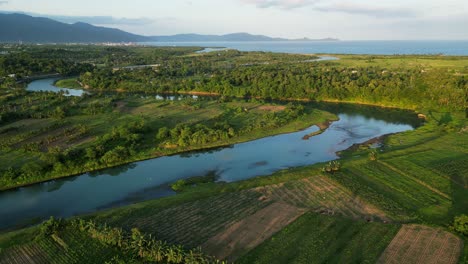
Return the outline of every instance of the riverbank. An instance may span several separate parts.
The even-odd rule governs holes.
[[[160,149],[158,151],[150,150],[144,150],[127,160],[109,165],[103,164],[99,166],[96,166],[91,169],[85,169],[66,174],[50,176],[45,178],[25,183],[8,186],[0,188],[1,191],[11,190],[44,182],[47,182],[59,179],[76,176],[80,175],[105,169],[117,167],[135,162],[149,160],[157,158],[202,151],[226,147],[239,143],[243,143],[268,137],[283,134],[304,130],[314,124],[319,124],[328,121],[335,121],[339,119],[333,114],[318,110],[313,110],[313,111],[297,120],[291,122],[283,126],[277,128],[264,130],[257,130],[252,133],[245,134],[226,140],[211,143],[207,143],[201,146],[199,145],[191,145],[183,147]]]

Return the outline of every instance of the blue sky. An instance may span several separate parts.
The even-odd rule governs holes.
[[[347,0],[173,0],[169,1],[159,0],[0,0],[0,11],[20,11],[53,18],[70,23],[78,21],[88,22],[92,24],[118,28],[135,33],[147,35],[168,35],[182,33],[221,34],[237,32],[246,32],[277,37],[299,38],[306,37],[313,38],[334,37],[351,40],[384,39],[468,39],[468,0],[357,0],[353,1]]]

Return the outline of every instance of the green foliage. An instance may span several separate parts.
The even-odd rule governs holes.
[[[51,215],[50,219],[42,223],[40,227],[40,233],[37,238],[42,238],[51,236],[58,233],[65,228],[66,224],[63,219],[56,219],[52,216]]]
[[[468,215],[461,215],[456,217],[455,216],[454,222],[451,228],[456,232],[457,232],[466,237],[468,237]]]
[[[172,184],[171,185],[171,189],[177,192],[181,192],[182,191],[188,187],[202,184],[211,183],[215,182],[218,178],[217,174],[216,176],[216,171],[210,171],[210,172],[203,176],[196,176],[185,179],[183,179],[179,180]]]
[[[378,152],[376,150],[372,150],[369,154],[369,160],[372,161],[376,161],[378,158]]]
[[[165,242],[157,240],[150,235],[146,235],[136,228],[132,228],[130,232],[128,232],[120,228],[113,228],[106,225],[100,225],[92,221],[87,221],[80,219],[76,219],[71,222],[71,226],[79,230],[80,231],[88,233],[91,237],[111,246],[116,247],[125,252],[129,251],[145,262],[170,263],[219,263],[219,261],[210,256],[203,254],[200,249],[185,250],[183,247],[176,245],[170,245]]]
[[[322,169],[322,172],[329,173],[334,173],[340,171],[341,167],[341,163],[338,161],[330,161],[329,163],[325,165]]]

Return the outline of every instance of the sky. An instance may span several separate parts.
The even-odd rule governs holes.
[[[346,40],[468,40],[468,0],[305,0],[100,0],[0,0],[0,10],[10,12],[23,12],[37,16],[46,16],[66,23],[85,22],[95,25],[117,28],[137,34],[148,35],[170,35],[183,33],[220,34],[239,32],[289,38],[318,38],[333,37]]]

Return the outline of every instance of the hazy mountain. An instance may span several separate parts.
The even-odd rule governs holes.
[[[300,39],[296,39],[274,38],[262,35],[254,35],[246,33],[232,33],[234,34],[218,35],[211,35],[189,34],[180,34],[169,36],[154,36],[149,38],[153,41],[160,42],[190,42],[217,41],[221,42],[226,41],[337,41],[338,39],[329,38],[323,39],[310,39],[306,38]]]
[[[0,42],[16,42],[21,41],[26,42],[49,43],[80,42],[80,43],[99,42],[123,42],[146,41],[147,37],[136,35],[117,29],[98,27],[89,24],[83,23],[68,24],[59,22],[46,18],[36,17],[20,14],[0,14]]]
[[[153,41],[168,42],[190,42],[213,41],[285,41],[288,39],[278,38],[273,38],[261,35],[253,35],[246,33],[232,33],[234,34],[218,35],[211,35],[189,34],[180,34],[169,36],[154,36],[149,38]]]
[[[130,33],[117,29],[94,26],[90,24],[80,22],[72,24],[63,23],[47,18],[30,16],[25,14],[0,13],[0,42],[16,42],[20,41],[32,43],[88,43],[111,42],[146,42],[150,41],[159,42],[187,42],[230,41],[289,41],[288,39],[280,38],[274,38],[262,35],[254,35],[246,33],[237,33],[222,35],[181,34],[169,36],[143,36]],[[310,39],[305,38],[290,41],[315,41]],[[338,40],[328,38],[323,40],[329,41]]]

